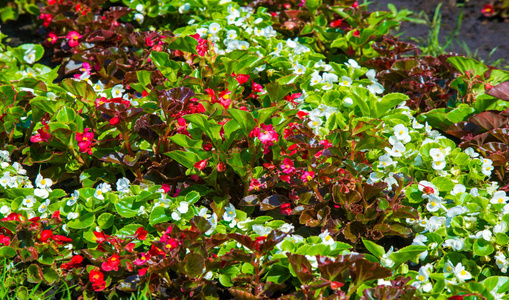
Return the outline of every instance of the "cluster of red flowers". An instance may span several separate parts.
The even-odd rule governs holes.
[[[37,134],[31,136],[30,141],[34,143],[43,142],[48,142],[51,137],[50,133],[49,132],[49,126],[45,120],[43,119],[42,121],[43,127],[37,130]]]
[[[80,132],[76,133],[76,139],[78,143],[80,153],[88,153],[90,156],[92,153],[92,149],[93,143],[94,133],[90,131],[90,128],[86,127],[83,132]]]
[[[72,257],[70,262],[66,263],[63,263],[61,266],[62,270],[70,270],[79,266],[80,266],[83,261],[83,257],[80,255],[76,255]]]
[[[79,39],[82,38],[82,35],[78,33],[80,32],[74,31],[72,31],[68,33],[67,37],[68,41],[68,45],[72,48],[73,48],[79,45]]]
[[[41,14],[40,17],[41,20],[43,20],[43,25],[44,27],[48,27],[51,22],[53,19],[53,15],[49,14]]]
[[[0,244],[2,244],[6,246],[10,246],[9,245],[11,241],[10,237],[2,234],[1,236],[0,234]]]
[[[274,130],[273,125],[268,125],[262,124],[258,127],[255,127],[251,132],[249,136],[252,138],[258,138],[262,144],[263,146],[263,153],[266,154],[269,152],[269,147],[279,140],[279,136],[277,132]]]
[[[104,274],[97,268],[95,268],[90,271],[89,275],[89,279],[92,284],[93,290],[96,291],[101,291],[105,289],[106,287],[106,283],[104,280]]]
[[[219,103],[226,109],[228,109],[231,104],[231,100],[229,95],[231,94],[231,91],[226,90],[221,92],[217,98],[216,95],[215,91],[210,88],[208,88],[204,90],[211,98],[211,103]]]
[[[199,55],[203,57],[207,52],[209,48],[208,41],[205,39],[200,38],[199,34],[195,34],[190,36],[192,37],[198,41],[198,44],[196,49],[198,54]]]

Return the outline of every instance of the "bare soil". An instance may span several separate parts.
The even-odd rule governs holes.
[[[374,0],[368,7],[370,11],[387,10],[387,4],[392,3],[400,10],[405,8],[415,12],[413,16],[417,16],[420,11],[424,11],[432,21],[435,10],[439,3],[442,3],[441,11],[442,15],[442,24],[440,28],[440,39],[441,43],[445,42],[447,37],[455,30],[457,21],[462,9],[463,11],[463,20],[461,24],[460,33],[457,39],[465,42],[473,54],[478,48],[478,57],[484,60],[488,59],[489,54],[496,46],[497,49],[486,63],[493,62],[501,58],[507,60],[501,66],[509,66],[509,23],[499,19],[489,19],[483,16],[481,12],[484,4],[489,4],[489,1],[473,0],[466,1],[454,0],[445,1],[431,0]],[[401,40],[413,42],[412,37],[418,39],[427,38],[429,31],[429,26],[406,22],[401,25]],[[454,41],[452,45],[446,50],[463,54],[467,54],[457,41]]]

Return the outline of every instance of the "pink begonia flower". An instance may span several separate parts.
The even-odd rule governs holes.
[[[294,164],[293,161],[288,158],[285,158],[282,165],[281,166],[282,172],[286,174],[290,174],[294,172],[295,170]]]
[[[82,38],[82,34],[81,36],[77,31],[72,31],[68,33],[67,37],[69,46],[73,48],[79,45],[79,39]]]
[[[311,180],[315,177],[315,172],[311,171],[306,171],[302,174],[301,179],[304,183],[305,183]]]

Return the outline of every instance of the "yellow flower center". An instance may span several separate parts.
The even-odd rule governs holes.
[[[467,273],[465,270],[463,270],[459,273],[461,273],[461,275],[465,276]]]

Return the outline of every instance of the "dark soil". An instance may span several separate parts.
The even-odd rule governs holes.
[[[465,1],[453,0],[446,1],[430,0],[374,0],[368,7],[370,11],[387,10],[387,4],[392,3],[397,7],[398,11],[406,8],[415,12],[411,17],[417,17],[418,13],[424,11],[432,21],[435,10],[439,3],[442,3],[441,11],[442,15],[442,24],[440,28],[440,41],[442,45],[446,40],[448,35],[454,32],[460,11],[463,10],[463,20],[461,24],[460,33],[457,40],[466,42],[472,54],[478,49],[478,57],[487,63],[493,62],[501,58],[506,60],[501,66],[509,66],[509,22],[504,22],[498,19],[488,19],[482,15],[481,10],[484,4],[488,4],[490,1],[469,0]],[[425,39],[428,37],[429,29],[428,25],[423,25],[406,22],[401,27],[401,40],[406,41],[415,42],[410,38]],[[455,41],[447,50],[467,55],[466,51]],[[489,54],[496,47],[498,48],[487,61]]]

